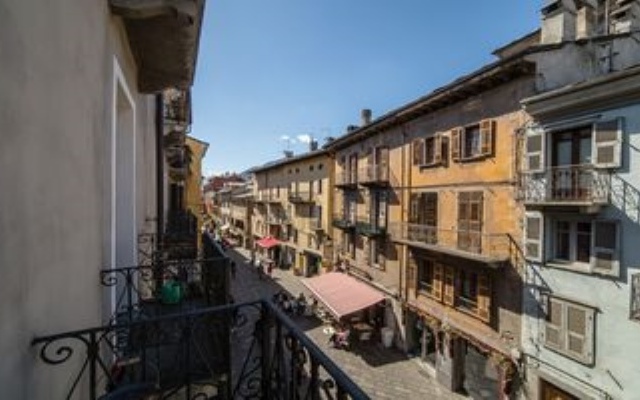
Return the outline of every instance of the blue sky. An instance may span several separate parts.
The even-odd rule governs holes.
[[[371,108],[374,119],[494,60],[491,51],[539,27],[540,0],[284,0],[208,0],[206,7],[193,94],[194,120],[191,135],[211,143],[202,169],[207,174],[243,170],[281,157],[285,148],[301,154],[309,147],[303,141],[310,136],[322,142],[325,137],[342,135],[348,125],[360,123],[360,109]]]

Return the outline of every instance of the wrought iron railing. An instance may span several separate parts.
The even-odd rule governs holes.
[[[158,398],[221,399],[369,399],[367,395],[335,364],[285,315],[268,301],[262,301],[210,308],[131,322],[69,332],[36,338],[31,343],[39,352],[39,361],[58,369],[59,373],[68,374],[68,382],[61,392],[52,391],[49,398],[86,399]]]
[[[549,167],[542,172],[521,172],[520,177],[520,197],[525,203],[534,204],[556,203],[561,204],[579,203],[588,205],[593,204],[604,204],[609,202],[609,196],[611,185],[611,173],[607,170],[597,169],[590,165],[570,165],[572,166]]]
[[[188,91],[173,90],[164,93],[164,111],[163,116],[166,122],[184,124],[190,124],[191,120],[190,97],[190,92]]]
[[[388,164],[371,164],[359,168],[358,175],[358,182],[362,184],[383,184],[389,182],[390,173]]]
[[[313,202],[313,199],[312,192],[308,191],[291,191],[293,192],[289,192],[288,197],[289,202],[294,203],[300,203]]]
[[[353,186],[357,185],[358,181],[357,170],[344,170],[336,174],[335,185],[339,187],[344,187]]]
[[[374,216],[358,216],[356,224],[356,230],[359,234],[367,236],[378,236],[386,234],[386,224],[382,223]]]
[[[356,223],[356,218],[352,215],[345,213],[339,213],[333,215],[332,225],[337,228],[344,229],[355,229]]]
[[[140,318],[149,318],[164,314],[226,303],[230,263],[229,259],[224,257],[205,259],[155,260],[145,265],[100,270],[100,283],[108,292],[113,313],[108,323],[130,322]]]
[[[484,233],[472,230],[452,229],[444,229],[426,225],[400,222],[392,222],[389,227],[389,231],[393,239],[401,240],[442,247],[474,254],[479,254],[491,257],[506,258],[510,256],[513,250],[513,244],[510,239],[509,235],[501,233]]]

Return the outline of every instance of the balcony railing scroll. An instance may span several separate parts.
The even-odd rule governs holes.
[[[38,351],[39,361],[68,376],[67,383],[60,393],[57,388],[51,388],[48,399],[113,399],[136,398],[237,399],[370,399],[367,395],[340,369],[285,315],[268,301],[263,301],[216,307],[130,322],[62,333],[35,338],[31,343]]]
[[[469,253],[482,255],[494,258],[508,258],[511,254],[513,250],[513,242],[507,234],[501,233],[485,233],[473,230],[453,229],[445,229],[421,224],[398,222],[390,223],[389,231],[393,239],[427,245],[442,247],[448,249]]]
[[[597,169],[590,165],[573,165],[569,166],[549,167],[542,172],[521,172],[520,177],[520,197],[527,204],[549,204],[568,205],[572,204],[589,205],[604,204],[608,203],[611,185],[611,172],[607,170]]]

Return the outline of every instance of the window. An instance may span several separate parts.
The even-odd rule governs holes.
[[[592,364],[594,359],[593,344],[593,339],[595,312],[593,308],[575,303],[555,297],[549,297],[547,303],[545,325],[542,334],[542,341],[545,346],[576,360],[588,364]]]
[[[407,233],[408,233],[408,240],[421,241],[430,244],[437,244],[437,238],[438,194],[434,192],[426,192],[424,193],[412,193],[410,197],[409,222]]]
[[[466,127],[455,128],[451,132],[451,158],[455,161],[473,160],[483,157],[491,156],[493,154],[494,140],[494,120],[482,120],[479,124]]]
[[[619,240],[618,225],[615,221],[601,220],[580,220],[568,219],[551,219],[551,233],[552,237],[550,261],[557,264],[577,267],[584,272],[591,272],[617,276],[619,272],[618,254]]]
[[[463,309],[475,312],[477,307],[478,299],[478,272],[461,269],[458,273],[457,286],[457,303]]]
[[[640,273],[636,273],[631,276],[631,302],[630,317],[632,320],[640,322]]]
[[[317,192],[318,194],[322,194],[323,188],[322,180],[318,180],[317,185]]]
[[[417,268],[418,276],[417,285],[417,290],[435,299],[440,300],[442,296],[442,275],[443,269],[442,265],[428,259],[417,259]]]
[[[483,211],[483,192],[479,191],[473,192],[460,192],[458,195],[458,234],[457,241],[458,249],[475,253],[482,253],[482,233]]]
[[[581,172],[585,166],[591,166],[597,168],[619,168],[621,164],[621,151],[623,118],[614,118],[576,127],[546,132],[540,127],[531,128],[527,134],[525,146],[525,169],[529,172],[542,172],[549,167],[553,170],[552,183],[555,196],[565,195],[570,188],[574,188],[572,192],[588,190],[591,179],[591,172]],[[546,155],[550,157],[547,165]],[[546,150],[546,142],[550,143]]]
[[[383,190],[379,191],[372,191],[370,194],[370,201],[371,207],[369,216],[371,224],[379,228],[385,228],[387,225],[387,192]]]
[[[426,167],[438,165],[443,162],[443,137],[439,132],[429,137],[414,140],[413,149],[413,164],[417,166]]]
[[[318,170],[324,169],[323,168],[323,164],[319,164],[318,166]]]

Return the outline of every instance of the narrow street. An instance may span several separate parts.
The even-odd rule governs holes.
[[[328,337],[323,331],[323,325],[317,318],[301,317],[293,318],[314,342],[366,392],[374,399],[420,399],[439,400],[462,399],[466,397],[450,392],[441,386],[423,370],[416,360],[409,359],[401,352],[395,349],[386,349],[379,343],[372,343],[365,351],[347,351],[335,349],[327,344]],[[295,297],[302,291],[309,299],[310,293],[290,271],[275,269],[271,278],[259,279],[256,270],[248,263],[249,255],[248,250],[233,248],[226,253],[237,263],[236,276],[232,279],[231,290],[234,300],[238,303],[268,297],[283,289]]]

